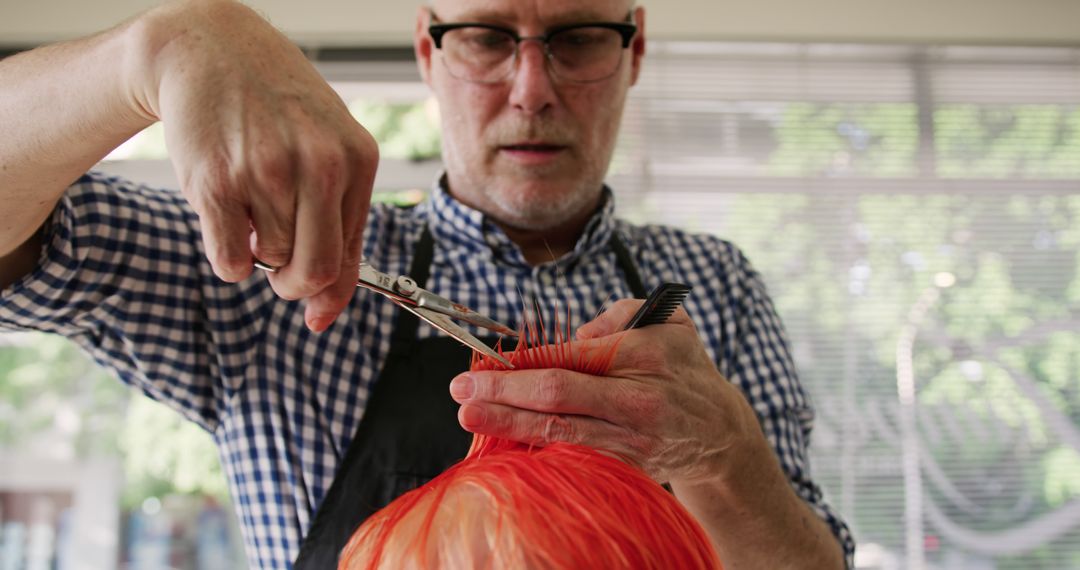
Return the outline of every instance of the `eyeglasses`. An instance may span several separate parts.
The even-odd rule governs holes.
[[[634,24],[626,22],[587,22],[558,26],[539,36],[521,36],[512,29],[484,23],[432,23],[427,30],[436,48],[442,50],[445,67],[453,77],[476,83],[493,84],[505,81],[514,73],[521,43],[525,41],[541,41],[551,71],[556,77],[570,82],[581,83],[601,81],[614,75],[620,66],[624,51],[630,44],[638,29]]]

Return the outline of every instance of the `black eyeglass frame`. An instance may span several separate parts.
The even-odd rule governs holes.
[[[628,48],[638,29],[635,24],[627,22],[581,22],[557,26],[548,30],[544,34],[536,36],[521,36],[512,28],[480,22],[455,22],[429,24],[428,32],[434,43],[436,49],[442,49],[442,39],[446,32],[457,29],[477,27],[506,33],[515,40],[515,51],[519,49],[521,42],[527,40],[539,40],[544,45],[545,53],[550,57],[550,50],[549,41],[552,36],[568,30],[590,27],[597,27],[614,30],[619,33],[622,39],[622,49]]]
[[[446,33],[456,29],[469,28],[480,28],[504,33],[515,41],[514,58],[519,56],[521,42],[529,40],[536,40],[541,42],[545,58],[550,62],[554,62],[555,57],[551,50],[550,37],[569,30],[588,28],[600,28],[613,30],[620,34],[622,41],[621,50],[627,49],[637,33],[638,27],[630,22],[621,22],[599,21],[597,22],[579,22],[557,26],[548,30],[544,34],[536,36],[520,36],[513,28],[480,22],[469,22],[435,23],[429,25],[428,32],[436,49],[442,50],[442,39]],[[581,84],[591,83],[604,80],[612,76],[603,77],[581,80],[563,78],[563,80]],[[505,76],[502,80],[476,81],[485,84],[496,84],[506,80]],[[431,13],[432,20],[436,19],[435,13]],[[628,15],[629,20],[633,15]]]

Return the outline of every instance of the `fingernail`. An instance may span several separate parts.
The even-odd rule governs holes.
[[[460,418],[462,426],[467,429],[482,427],[486,420],[486,412],[482,407],[474,405],[465,405],[461,407]]]
[[[460,375],[451,382],[450,389],[451,394],[454,399],[460,401],[469,399],[474,395],[475,388],[473,379],[467,375]]]
[[[307,327],[314,332],[319,333],[323,332],[334,322],[335,317],[331,315],[317,315],[307,319]]]

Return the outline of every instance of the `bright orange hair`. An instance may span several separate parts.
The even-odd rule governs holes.
[[[559,442],[541,447],[476,434],[466,458],[426,484],[403,495],[362,523],[342,552],[338,570],[427,569],[518,569],[537,568],[557,570],[600,569],[710,569],[722,567],[707,535],[682,505],[638,467],[587,446]],[[556,319],[554,342],[549,343],[543,325],[527,325],[516,350],[503,355],[518,369],[559,367],[602,376],[609,368],[618,343],[588,352],[570,348],[569,331],[563,334]],[[474,354],[471,370],[500,370],[505,368],[496,360]]]

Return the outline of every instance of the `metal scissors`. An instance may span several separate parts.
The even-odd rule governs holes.
[[[517,337],[518,333],[509,327],[482,315],[463,305],[457,303],[419,287],[413,279],[405,275],[396,276],[381,272],[365,262],[361,262],[359,268],[357,286],[382,294],[399,306],[405,309],[474,350],[495,359],[510,369],[514,367],[509,361],[451,319],[457,319],[508,336]],[[278,268],[256,260],[255,267],[270,272],[276,272]]]

